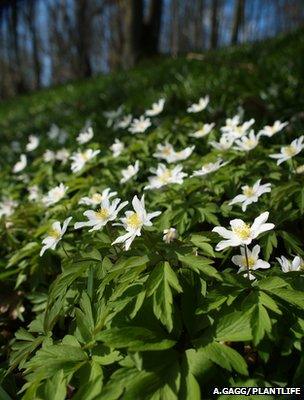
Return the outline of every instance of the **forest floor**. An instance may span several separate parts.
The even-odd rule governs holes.
[[[0,346],[0,399],[81,400],[196,400],[209,398],[215,386],[300,386],[303,382],[304,283],[303,270],[304,160],[303,156],[304,112],[304,32],[300,31],[270,40],[172,59],[165,56],[144,62],[132,69],[39,91],[0,103]],[[119,218],[134,208],[117,228],[118,215],[100,193],[109,187],[121,200],[130,202],[119,213]],[[218,231],[227,236],[227,231],[213,228],[220,225],[228,229],[233,218],[238,225],[228,232],[235,240],[224,250]],[[250,200],[246,208],[232,202],[242,191]],[[280,165],[271,156],[281,151],[288,156]],[[251,194],[257,183],[260,191],[256,198]],[[283,123],[277,131],[272,127],[278,119]],[[135,119],[145,115],[144,128]],[[158,103],[151,112],[151,105],[163,98],[165,104]],[[255,259],[254,250],[260,249],[259,260]],[[66,231],[55,221],[66,222]],[[199,109],[199,98],[207,104]],[[131,241],[126,240],[125,233],[131,233]],[[235,398],[221,395],[220,400]],[[249,225],[260,215],[256,225]]]

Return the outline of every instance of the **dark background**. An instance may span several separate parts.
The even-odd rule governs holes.
[[[304,24],[304,0],[68,0],[0,0],[0,98],[5,98],[43,87],[60,84],[75,79],[84,78],[122,68],[130,68],[143,58],[154,57],[164,53],[175,57],[180,54],[195,53],[232,44],[255,41],[296,29]]]

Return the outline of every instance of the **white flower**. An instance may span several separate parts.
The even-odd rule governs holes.
[[[56,158],[55,152],[51,150],[48,149],[44,152],[43,157],[44,161],[46,162],[50,162],[55,160]]]
[[[218,143],[212,140],[213,141],[209,142],[211,145],[211,146],[218,150],[223,151],[230,149],[233,144],[234,139],[232,137],[224,135],[222,135]]]
[[[163,159],[167,161],[169,163],[171,163],[184,160],[188,158],[192,153],[195,147],[196,146],[190,146],[178,152],[175,151],[172,145],[167,142],[166,141],[165,145],[159,144],[157,146],[156,152],[152,155],[155,157],[159,159]]]
[[[304,136],[303,135],[298,138],[292,141],[290,145],[282,147],[280,153],[270,155],[271,158],[276,159],[277,159],[277,165],[278,165],[290,159],[298,154],[303,150],[304,146],[303,142],[304,138]]]
[[[271,137],[275,134],[282,130],[282,129],[288,125],[288,122],[281,122],[280,120],[276,120],[272,126],[267,125],[262,128],[263,129],[259,131],[258,135],[260,136],[264,136]]]
[[[137,174],[139,170],[139,161],[137,160],[134,165],[130,165],[125,169],[124,169],[121,171],[122,177],[120,181],[120,183],[125,183]]]
[[[124,145],[119,139],[115,139],[114,143],[110,146],[110,149],[113,153],[113,157],[118,157],[124,149]]]
[[[55,153],[56,160],[61,161],[64,165],[67,162],[70,156],[70,152],[67,149],[63,148],[59,150]]]
[[[112,126],[115,120],[119,117],[120,117],[123,111],[123,107],[121,106],[119,106],[116,110],[106,111],[103,114],[106,119],[107,117],[107,127],[108,127]]]
[[[271,184],[269,183],[265,183],[267,184],[260,185],[261,179],[259,179],[252,187],[247,185],[243,186],[242,185],[242,190],[243,194],[238,195],[228,204],[231,205],[238,203],[242,203],[242,211],[245,212],[248,205],[258,201],[258,199],[262,194],[266,193],[271,192]]]
[[[47,134],[49,138],[54,140],[55,139],[60,135],[60,129],[56,124],[52,124],[50,129]]]
[[[200,98],[198,103],[193,103],[191,106],[187,108],[187,112],[190,113],[197,113],[204,110],[207,106],[209,103],[209,97],[207,94],[207,96]]]
[[[162,98],[157,102],[153,103],[151,109],[146,110],[145,114],[149,117],[151,117],[159,115],[163,110],[165,102],[165,100],[166,99]]]
[[[225,126],[221,127],[220,130],[225,133],[229,132],[237,127],[240,123],[240,117],[239,115],[235,115],[235,116],[231,118],[227,118],[225,122]]]
[[[50,139],[55,140],[53,139],[57,139],[58,143],[59,143],[63,144],[66,140],[68,136],[67,132],[62,129],[59,128],[56,124],[52,124],[52,125],[48,133],[47,133]]]
[[[143,116],[139,117],[141,118],[135,119],[133,120],[129,128],[129,132],[133,133],[132,134],[145,132],[151,125],[151,123],[150,118],[146,118]]]
[[[57,221],[52,224],[52,229],[48,232],[48,236],[44,238],[42,242],[43,246],[40,252],[40,256],[42,256],[47,249],[52,249],[53,251],[56,247],[58,243],[62,238],[66,231],[69,223],[71,221],[72,217],[68,217],[64,222],[61,229],[60,221]]]
[[[284,273],[298,271],[304,269],[304,262],[302,258],[298,256],[294,257],[295,258],[291,261],[287,259],[283,256],[279,257],[276,257],[277,260],[281,266],[282,270]]]
[[[116,122],[114,128],[117,129],[123,129],[127,128],[130,124],[132,120],[132,115],[130,114],[128,114]]]
[[[14,173],[18,173],[22,171],[27,165],[27,159],[26,155],[22,154],[20,156],[20,160],[14,165],[13,170]]]
[[[173,147],[170,143],[166,142],[163,146],[163,144],[157,144],[156,152],[153,155],[153,157],[166,160],[167,161],[172,159],[170,158],[174,155],[175,151]]]
[[[299,174],[303,174],[304,172],[304,165],[301,165],[296,168],[296,173]]]
[[[85,131],[80,132],[77,138],[75,139],[77,140],[79,144],[84,144],[88,142],[93,138],[94,134],[92,127],[88,127]]]
[[[250,121],[245,121],[243,124],[239,125],[233,125],[233,124],[226,126],[222,127],[221,130],[224,134],[230,136],[234,139],[236,139],[240,138],[245,135],[246,135],[250,127],[254,124],[255,120],[253,119],[248,120]]]
[[[219,142],[214,141],[210,141],[210,145],[216,149],[221,151],[225,151],[231,148],[232,145],[234,141],[235,140],[231,137],[226,135],[222,135],[222,136],[219,141]]]
[[[30,135],[28,139],[29,139],[29,140],[26,146],[26,151],[29,152],[34,150],[38,147],[39,143],[39,138],[37,136],[31,135]]]
[[[186,173],[182,172],[182,166],[176,166],[172,169],[167,168],[164,164],[160,163],[156,169],[153,168],[149,170],[157,176],[148,177],[149,181],[149,184],[143,189],[157,189],[162,187],[166,185],[175,183],[178,184],[182,184],[184,179],[187,175]]]
[[[242,151],[249,151],[253,149],[258,145],[259,141],[259,140],[258,136],[255,135],[253,130],[251,130],[248,135],[249,136],[244,136],[240,139],[235,141],[236,145],[234,148],[235,150]]]
[[[112,244],[113,245],[119,243],[124,243],[125,250],[129,249],[131,244],[136,236],[141,236],[141,229],[145,226],[152,226],[151,219],[161,214],[162,212],[158,211],[151,213],[147,213],[145,207],[144,198],[144,194],[140,201],[137,196],[133,197],[132,204],[134,211],[127,211],[124,218],[121,218],[122,225],[127,232],[127,233],[123,235],[118,237]]]
[[[270,264],[269,263],[258,258],[260,251],[260,247],[259,245],[255,245],[251,252],[248,248],[247,250],[247,260],[246,258],[246,253],[244,248],[240,248],[241,255],[237,255],[232,257],[232,262],[236,265],[240,267],[238,271],[238,273],[242,272],[247,271],[247,261],[248,259],[248,266],[250,271],[260,269],[265,269],[270,268]]]
[[[35,201],[39,200],[40,196],[40,194],[39,187],[37,185],[33,185],[28,188],[29,195],[28,197],[29,201]]]
[[[42,199],[42,201],[47,207],[60,201],[65,195],[68,188],[67,186],[66,186],[62,183],[59,184],[59,185],[51,189]]]
[[[170,243],[178,238],[178,233],[176,229],[171,227],[172,228],[166,229],[163,232],[163,241],[168,244]]]
[[[79,200],[79,204],[90,205],[96,206],[102,203],[102,201],[108,200],[112,197],[118,194],[116,193],[118,192],[111,192],[111,188],[107,188],[103,190],[102,193],[95,193],[90,197],[83,197]]]
[[[213,163],[208,163],[203,165],[199,170],[195,170],[191,176],[191,177],[202,176],[206,175],[219,169],[223,166],[227,164],[229,162],[222,162],[224,161],[220,159]]]
[[[215,123],[206,124],[208,123],[204,124],[202,128],[198,130],[193,133],[192,133],[188,135],[195,138],[201,138],[208,135],[211,132],[215,125]]]
[[[71,169],[74,173],[80,171],[88,161],[92,159],[101,152],[98,150],[88,149],[83,152],[79,151],[75,153],[69,158],[73,161],[71,165]]]
[[[0,218],[3,216],[11,216],[18,205],[19,204],[15,201],[11,199],[2,199],[2,200],[0,203]]]
[[[88,227],[92,228],[88,231],[90,232],[101,229],[103,227],[110,221],[116,220],[118,214],[120,210],[128,204],[128,201],[119,204],[121,200],[119,198],[115,199],[110,204],[109,198],[106,198],[101,201],[99,209],[95,211],[93,210],[84,211],[83,215],[87,217],[88,221],[82,222],[77,222],[73,228],[78,229],[84,227]]]
[[[177,152],[173,151],[175,152],[167,159],[168,163],[171,163],[181,161],[187,159],[192,153],[195,147],[196,146],[189,146],[182,150]]]
[[[258,217],[254,220],[253,225],[246,224],[243,220],[239,219],[235,219],[230,221],[231,231],[223,227],[215,227],[212,231],[217,233],[225,239],[217,244],[216,249],[218,251],[222,250],[228,247],[232,247],[244,245],[248,245],[263,232],[270,230],[274,228],[274,224],[270,223],[264,223],[268,220],[269,212],[264,212]]]

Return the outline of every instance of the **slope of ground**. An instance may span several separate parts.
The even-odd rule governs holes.
[[[215,387],[250,386],[300,386],[303,382],[304,277],[303,270],[304,161],[303,157],[304,109],[303,85],[304,81],[304,33],[298,33],[261,43],[175,59],[160,59],[145,63],[130,71],[70,84],[15,99],[0,105],[0,221],[1,343],[0,398],[24,399],[151,400],[209,399]],[[165,99],[164,109],[150,118],[151,125],[141,133],[130,134],[129,127],[116,128],[123,115],[137,118],[161,98]],[[117,197],[128,204],[110,219],[109,204],[97,194],[107,188],[115,192],[110,201]],[[229,227],[233,219],[232,233],[219,229],[225,238],[233,238],[225,249],[217,246],[222,239],[213,229],[217,226]],[[211,98],[206,107],[197,113],[188,112],[187,108],[208,94]],[[289,122],[276,133],[266,136],[264,125],[273,125],[276,120]],[[215,124],[208,134],[198,139],[190,135],[209,122]],[[77,142],[78,133],[93,127],[94,136],[85,143]],[[246,209],[230,202],[241,193],[251,199]],[[211,146],[222,138],[234,138],[226,150]],[[254,184],[260,180],[265,187],[262,196],[251,196]],[[97,230],[89,231],[93,225],[73,226],[91,214]],[[112,150],[113,139],[118,139],[125,147],[117,157]],[[287,160],[278,165],[270,155],[280,153],[282,147]],[[144,195],[147,213],[160,212],[150,218],[135,199]],[[112,242],[127,233],[133,237],[130,247],[124,241]],[[57,221],[62,223],[71,217],[66,232],[59,232]],[[251,225],[258,216],[272,225]],[[106,113],[121,106],[121,114],[111,117]],[[237,126],[226,120],[238,114]],[[127,214],[122,226],[115,225],[128,209]],[[235,397],[216,392],[222,400]],[[174,230],[163,241],[164,229]],[[90,160],[86,149],[92,149],[95,155]],[[174,148],[160,149],[168,141]],[[43,244],[54,246],[41,253]],[[18,162],[22,152],[27,163]],[[253,118],[247,128],[239,126]]]

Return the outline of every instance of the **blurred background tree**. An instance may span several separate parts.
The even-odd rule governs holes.
[[[140,60],[164,54],[175,55],[198,52],[227,45],[259,40],[298,28],[303,25],[304,17],[303,0],[69,0],[0,0],[0,98],[6,98],[17,94],[47,86],[60,84],[69,80],[83,78],[121,68],[130,68]]]

